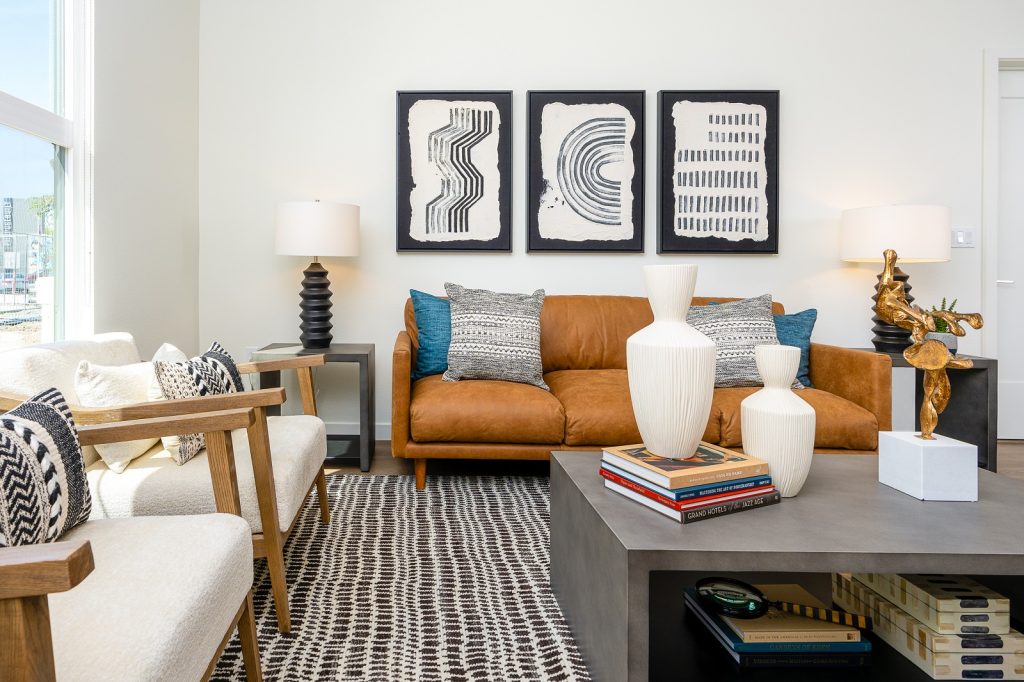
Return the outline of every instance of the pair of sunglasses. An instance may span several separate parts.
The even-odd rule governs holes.
[[[780,601],[773,601],[757,588],[743,581],[728,578],[710,577],[699,580],[696,585],[697,594],[701,604],[725,616],[743,619],[753,619],[763,615],[771,608],[818,620],[840,624],[864,630],[871,628],[871,620],[866,617],[837,610]]]

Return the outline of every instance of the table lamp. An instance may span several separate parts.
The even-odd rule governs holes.
[[[332,341],[331,306],[331,293],[326,269],[319,262],[319,257],[346,257],[357,256],[359,252],[359,207],[355,205],[316,201],[281,202],[277,207],[275,230],[275,251],[279,255],[312,257],[312,262],[303,272],[300,309],[300,339],[304,348],[316,349],[329,347]]]
[[[883,251],[891,249],[895,250],[901,263],[949,262],[951,245],[951,211],[947,206],[929,205],[891,205],[857,208],[843,211],[841,215],[840,258],[845,261],[863,263],[883,263]],[[909,331],[882,321],[873,307],[873,345],[878,352],[900,353],[911,344]],[[904,284],[907,302],[912,303],[914,299],[910,294],[909,276],[897,266],[893,277]],[[877,304],[878,290],[877,284],[873,300]]]

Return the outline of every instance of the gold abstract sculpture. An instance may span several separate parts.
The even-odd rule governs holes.
[[[944,319],[954,336],[964,336],[966,332],[959,322],[965,322],[976,330],[983,326],[983,317],[977,313],[964,314],[948,311],[926,311],[917,305],[912,305],[907,302],[903,283],[893,277],[898,254],[890,249],[884,252],[884,267],[879,285],[876,312],[877,316],[886,322],[911,331],[912,345],[904,350],[903,355],[909,364],[924,371],[924,398],[920,413],[921,431],[919,437],[926,440],[934,440],[933,434],[938,422],[938,415],[942,413],[948,404],[951,391],[946,369],[967,369],[973,367],[972,359],[954,356],[943,342],[933,339],[926,339],[926,333],[935,331],[935,318]]]

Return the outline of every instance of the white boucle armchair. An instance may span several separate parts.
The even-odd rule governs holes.
[[[297,371],[304,414],[268,418],[267,407],[284,403],[285,391],[277,388],[180,400],[155,401],[109,408],[84,408],[76,405],[75,374],[82,359],[98,365],[117,366],[142,362],[131,334],[107,332],[88,339],[36,345],[0,353],[0,408],[9,408],[46,387],[57,387],[65,396],[78,423],[89,424],[244,408],[254,410],[254,423],[246,429],[235,429],[225,445],[233,452],[238,484],[238,507],[230,511],[244,518],[251,527],[254,556],[267,559],[279,630],[289,633],[291,626],[283,548],[307,496],[316,486],[322,522],[330,522],[323,463],[326,456],[326,427],[317,415],[312,369],[325,363],[322,354],[237,365],[242,374],[289,369]],[[181,466],[176,464],[159,442],[119,474],[108,468],[90,447],[86,449],[87,474],[93,499],[92,518],[121,518],[142,516],[203,514],[216,511],[216,491],[219,472],[207,449]]]
[[[194,682],[208,679],[237,625],[248,682],[259,682],[262,677],[251,590],[253,578],[251,529],[237,514],[217,513],[198,516],[164,516],[89,520],[68,531],[58,542],[0,549],[0,680],[7,682],[92,682],[103,679],[125,682]],[[212,440],[212,457],[231,470],[231,453],[225,445],[230,429],[246,428],[255,422],[254,410],[248,409],[79,427],[82,445],[117,442],[145,436],[176,435],[182,427],[203,432]],[[237,479],[227,475],[217,489],[217,507],[223,511],[238,505]]]

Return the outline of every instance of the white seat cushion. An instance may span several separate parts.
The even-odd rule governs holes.
[[[63,540],[90,540],[96,569],[80,584],[68,592],[49,595],[49,603],[57,679],[63,682],[108,680],[151,682],[201,679],[254,580],[250,528],[241,518],[225,514],[202,516],[176,516],[90,521],[72,530]]]
[[[100,461],[86,468],[92,495],[92,518],[118,518],[122,517],[210,513],[216,511],[206,449],[180,467],[174,463],[169,453],[158,444],[128,465],[123,473],[114,473]],[[319,417],[299,415],[267,418],[281,532],[288,530],[326,457],[326,428]],[[263,532],[258,507],[250,453],[245,430],[236,430],[232,435],[242,516],[249,522],[254,533]]]

